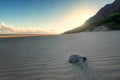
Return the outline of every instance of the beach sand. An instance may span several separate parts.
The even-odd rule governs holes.
[[[14,38],[6,38],[0,39],[0,80],[120,80],[120,31],[112,31],[110,32],[87,32],[76,34],[71,34],[55,36],[48,36],[34,37]],[[85,56],[87,59],[87,61],[83,63],[72,64],[68,62],[69,56],[72,54],[76,54],[81,56]]]

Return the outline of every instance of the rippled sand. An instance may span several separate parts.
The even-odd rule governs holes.
[[[115,31],[117,32],[91,32],[75,34],[70,35],[52,36],[32,37],[22,38],[0,39],[0,80],[120,80],[120,31]],[[72,64],[68,63],[68,59],[71,54],[78,54],[82,56],[86,56],[88,59],[86,63],[78,64]]]

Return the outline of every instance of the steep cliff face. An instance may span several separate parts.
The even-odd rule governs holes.
[[[120,0],[115,0],[113,3],[109,4],[106,5],[97,12],[97,14],[92,17],[85,22],[85,24],[72,30],[70,30],[66,32],[64,32],[69,34],[70,33],[75,33],[87,31],[101,31],[116,30],[120,30]],[[104,26],[104,28],[102,27],[101,29],[101,26]]]

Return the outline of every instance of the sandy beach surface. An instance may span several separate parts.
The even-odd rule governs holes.
[[[75,34],[70,34],[55,36],[43,36],[39,37],[39,36],[34,37],[14,38],[1,38],[0,41],[0,80],[120,80],[120,31],[111,31],[109,32],[86,32]],[[87,62],[78,64],[72,64],[68,62],[69,57],[71,54],[75,54],[87,57]]]

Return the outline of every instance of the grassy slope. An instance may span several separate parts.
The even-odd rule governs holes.
[[[64,33],[66,34],[75,33],[87,31],[87,30],[92,31],[94,28],[99,26],[103,25],[107,24],[106,25],[109,29],[110,30],[120,30],[120,12],[116,12],[112,13],[104,17],[101,17],[101,18],[91,22],[89,21],[87,22],[83,25],[79,27],[72,30],[70,30]]]

